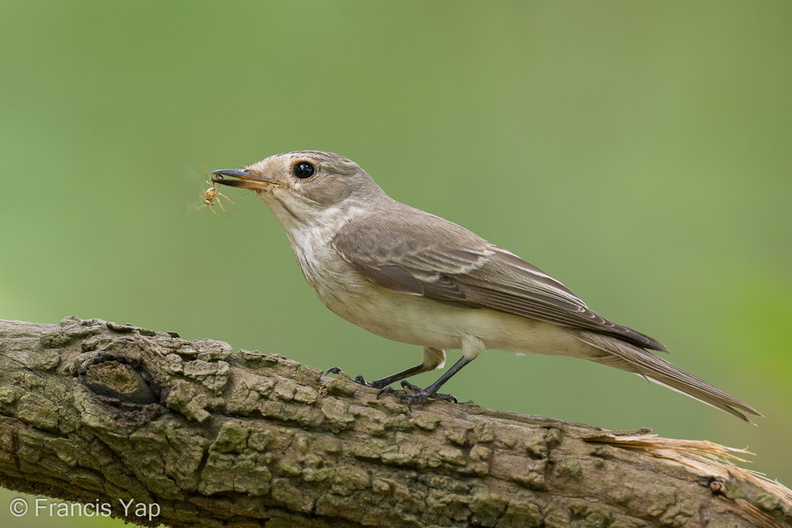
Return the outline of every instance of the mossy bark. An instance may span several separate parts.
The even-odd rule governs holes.
[[[430,403],[415,405],[411,413],[401,400],[355,384],[346,376],[324,377],[321,371],[278,356],[243,350],[235,353],[227,343],[212,340],[186,341],[176,335],[102,321],[66,318],[58,325],[0,321],[0,484],[9,489],[84,503],[158,504],[158,516],[151,520],[112,506],[112,514],[138,524],[185,526],[425,527],[429,526],[540,527],[612,527],[784,526],[792,523],[790,502],[738,477],[710,477],[680,464],[600,441],[610,433],[587,425],[483,409],[473,404]]]

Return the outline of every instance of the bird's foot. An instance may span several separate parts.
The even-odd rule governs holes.
[[[413,403],[422,402],[431,399],[442,400],[454,403],[457,403],[457,399],[453,395],[447,394],[439,393],[429,388],[423,389],[405,380],[401,382],[401,387],[406,390],[401,391],[395,390],[389,386],[382,388],[378,394],[378,399],[384,394],[391,394],[396,397],[405,400],[410,410]]]
[[[378,384],[377,381],[371,382],[367,382],[361,374],[350,379],[355,383],[368,387],[378,389],[380,389],[384,386],[382,384]],[[327,375],[344,373],[340,367],[332,367],[327,369],[324,374]]]

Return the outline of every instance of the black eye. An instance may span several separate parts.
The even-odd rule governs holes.
[[[308,162],[300,162],[295,164],[293,168],[293,174],[296,178],[301,179],[307,179],[313,176],[315,172],[315,168],[314,165]]]

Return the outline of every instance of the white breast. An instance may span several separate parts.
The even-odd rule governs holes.
[[[488,309],[478,309],[436,301],[420,296],[397,292],[378,285],[364,276],[338,254],[332,246],[333,236],[338,230],[327,226],[342,225],[341,211],[328,210],[326,221],[311,226],[284,226],[303,274],[322,302],[337,315],[381,337],[401,342],[444,349],[461,349],[463,336],[474,336],[482,340],[486,347],[513,352],[568,355],[586,357],[592,349],[560,326]]]

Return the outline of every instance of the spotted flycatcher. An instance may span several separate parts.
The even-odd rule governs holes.
[[[669,363],[649,350],[666,351],[657,340],[598,315],[567,287],[514,254],[449,221],[401,203],[389,197],[357,163],[338,155],[319,151],[299,151],[275,155],[240,169],[214,170],[212,182],[253,191],[266,203],[286,232],[304,276],[324,304],[337,315],[381,337],[424,347],[421,364],[373,382],[358,381],[379,389],[408,377],[444,366],[447,349],[461,349],[462,357],[432,385],[423,390],[405,381],[401,384],[410,391],[393,392],[411,403],[432,398],[453,398],[437,392],[447,380],[487,349],[578,357],[631,372],[749,421],[744,413],[761,416],[753,407]]]

